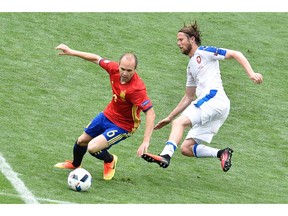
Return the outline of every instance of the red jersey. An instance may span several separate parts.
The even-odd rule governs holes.
[[[104,114],[109,120],[119,127],[132,133],[136,131],[139,126],[141,121],[140,116],[141,110],[145,112],[152,107],[152,103],[148,96],[146,91],[146,87],[143,81],[136,72],[128,83],[122,84],[121,85],[120,80],[119,63],[110,61],[109,60],[101,59],[99,63],[100,66],[107,71],[110,77],[110,82],[112,89],[112,99],[105,109]]]

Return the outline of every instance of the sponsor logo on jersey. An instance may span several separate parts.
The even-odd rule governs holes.
[[[149,104],[150,102],[150,100],[148,100],[144,101],[141,105],[143,107]]]

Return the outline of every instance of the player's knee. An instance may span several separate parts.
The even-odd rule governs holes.
[[[96,140],[91,140],[88,144],[88,145],[87,149],[90,154],[94,155],[94,154],[99,152],[103,149]]]
[[[80,146],[85,145],[83,144],[87,144],[84,139],[80,136],[77,140],[77,144]]]
[[[183,145],[180,147],[181,154],[185,156],[192,157],[194,156],[192,149],[190,147]]]
[[[90,141],[91,141],[92,137],[90,137],[90,136],[86,134],[82,134],[77,140],[77,144],[81,146],[87,146]]]
[[[185,128],[190,125],[191,125],[191,123],[189,119],[188,117],[187,119],[187,117],[183,115],[179,117],[172,121],[172,127],[175,126],[173,127],[177,126],[175,127],[179,126],[178,127],[180,126],[184,128]]]
[[[94,147],[90,142],[88,145],[88,148],[87,149],[90,154],[94,154],[96,151]]]
[[[188,156],[188,152],[186,147],[181,146],[180,150],[182,155],[187,156]]]

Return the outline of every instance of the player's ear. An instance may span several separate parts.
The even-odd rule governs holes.
[[[195,38],[196,37],[192,36],[188,39],[192,42],[195,42]]]

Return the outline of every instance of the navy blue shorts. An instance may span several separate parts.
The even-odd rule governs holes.
[[[84,130],[87,134],[93,138],[94,138],[102,134],[106,139],[108,142],[109,147],[120,142],[121,141],[126,139],[126,138],[131,136],[131,134],[127,131],[119,127],[113,123],[101,112],[92,120]]]

